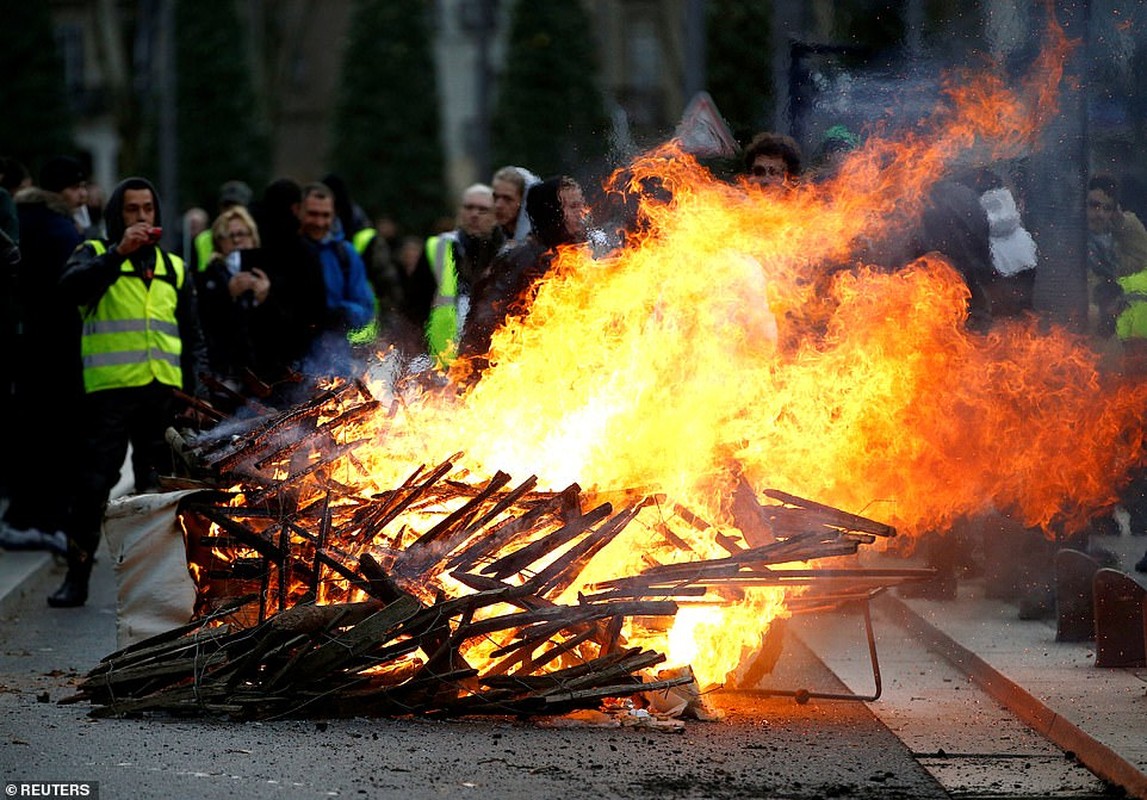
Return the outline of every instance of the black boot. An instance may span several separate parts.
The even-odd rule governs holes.
[[[79,550],[74,544],[70,543],[68,555],[68,569],[63,583],[54,593],[48,596],[47,601],[49,606],[57,608],[67,608],[83,606],[87,599],[93,559],[91,554]]]

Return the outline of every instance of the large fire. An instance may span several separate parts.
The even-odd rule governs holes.
[[[539,488],[559,490],[575,482],[590,496],[632,489],[666,496],[712,522],[710,530],[691,529],[688,553],[668,553],[652,522],[627,526],[581,573],[584,584],[641,571],[655,550],[660,561],[724,555],[713,541],[716,532],[741,537],[729,509],[735,487],[774,488],[886,521],[908,536],[948,528],[954,520],[999,508],[1047,530],[1078,528],[1095,511],[1113,503],[1119,479],[1139,457],[1147,388],[1103,380],[1097,354],[1082,337],[1023,318],[997,323],[988,334],[970,333],[964,325],[968,290],[956,271],[936,256],[896,269],[865,262],[866,245],[904,230],[936,182],[972,151],[992,159],[1013,157],[1031,147],[1042,121],[1055,112],[1054,100],[1067,43],[1053,27],[1048,48],[1031,73],[1040,81],[1011,90],[989,72],[952,81],[944,103],[911,134],[893,138],[873,132],[832,179],[776,193],[718,179],[672,144],[641,158],[612,187],[625,192],[656,182],[659,191],[641,193],[638,230],[617,252],[595,261],[585,249],[566,248],[540,287],[528,316],[512,320],[495,334],[481,380],[467,383],[468,363],[455,363],[447,392],[404,393],[383,422],[376,447],[358,449],[355,456],[370,476],[363,494],[400,485],[414,469],[462,449],[469,475],[483,481],[500,469],[516,476],[537,475]],[[769,619],[784,612],[782,589],[752,589],[738,604],[701,604],[680,612],[665,644],[672,662],[691,663],[703,683],[720,682],[759,642]],[[412,537],[427,527],[413,517],[405,522]]]

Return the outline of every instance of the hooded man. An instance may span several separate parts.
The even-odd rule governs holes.
[[[91,566],[109,493],[118,481],[129,443],[132,447],[136,491],[156,489],[160,466],[171,466],[171,452],[164,435],[174,416],[174,390],[194,393],[198,374],[206,369],[206,356],[198,321],[194,281],[181,257],[162,250],[158,243],[162,231],[158,196],[151,182],[137,177],[122,181],[111,194],[106,207],[107,239],[86,240],[69,258],[59,288],[79,308],[82,321],[81,347],[84,394],[81,451],[82,474],[77,478],[73,504],[64,530],[68,537],[68,570],[63,584],[47,601],[53,607],[75,607],[86,603]]]
[[[487,365],[481,358],[488,350],[493,332],[500,327],[508,316],[524,314],[532,301],[536,283],[549,269],[558,247],[585,244],[589,237],[585,202],[580,185],[571,177],[559,176],[534,185],[528,190],[525,205],[532,229],[524,242],[500,252],[486,274],[476,283],[472,295],[470,313],[462,333],[459,349],[460,355],[470,357],[476,372]]]
[[[523,242],[530,230],[530,224],[524,200],[529,189],[540,182],[540,178],[525,168],[516,166],[506,166],[494,173],[491,183],[493,192],[495,221],[502,231],[507,242]]]

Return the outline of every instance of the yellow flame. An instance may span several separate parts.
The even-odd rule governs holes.
[[[540,285],[528,316],[512,319],[494,334],[482,380],[396,398],[392,411],[362,425],[377,430],[379,447],[355,454],[370,474],[369,487],[382,492],[401,484],[419,464],[433,464],[461,448],[472,476],[479,480],[501,470],[555,491],[577,481],[591,498],[626,489],[663,494],[713,522],[712,530],[680,529],[693,552],[682,552],[656,533],[664,511],[648,508],[584,570],[585,583],[637,572],[649,564],[717,555],[712,533],[734,531],[726,502],[739,480],[758,491],[770,486],[888,522],[912,535],[995,506],[1013,508],[1031,525],[1080,525],[1094,509],[1113,501],[1116,481],[1140,455],[1139,423],[1147,407],[1143,386],[1106,386],[1088,342],[1063,330],[1042,331],[1030,320],[1001,323],[986,337],[964,329],[968,290],[954,269],[933,257],[891,272],[876,256],[903,237],[935,182],[973,149],[991,159],[1019,155],[1054,108],[1067,42],[1055,26],[1030,83],[1013,92],[991,73],[949,82],[945,103],[914,132],[894,139],[874,131],[832,179],[779,193],[717,178],[671,145],[639,159],[611,188],[633,193],[653,182],[659,192],[640,192],[639,229],[617,253],[596,261],[586,248],[564,248]],[[721,681],[783,607],[781,590],[754,590],[732,608],[684,607],[669,639],[672,660],[693,663],[706,682]],[[401,521],[412,539],[433,523],[413,514]],[[458,361],[451,376],[465,377],[470,365]]]

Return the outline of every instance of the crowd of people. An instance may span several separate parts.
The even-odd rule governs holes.
[[[401,235],[389,216],[367,217],[337,174],[306,185],[285,178],[272,181],[258,198],[247,184],[233,179],[221,186],[214,218],[201,208],[188,209],[179,222],[182,247],[166,249],[157,188],[141,177],[125,179],[100,204],[79,160],[62,155],[45,163],[35,184],[17,161],[0,160],[0,254],[6,266],[1,418],[11,454],[0,477],[7,502],[0,533],[2,547],[52,549],[67,560],[67,578],[47,602],[57,608],[84,605],[104,510],[130,451],[136,492],[153,491],[172,464],[165,435],[181,404],[259,393],[290,392],[299,375],[351,375],[360,354],[386,343],[408,358],[445,368],[464,355],[468,380],[479,380],[493,334],[508,318],[524,312],[559,248],[595,244],[581,187],[566,174],[543,180],[524,167],[507,166],[461,192],[453,226],[425,238]],[[970,289],[969,329],[985,329],[994,319],[1028,311],[1038,254],[1008,185],[989,169],[938,184],[902,259],[940,250],[962,274]],[[1119,208],[1115,183],[1097,176],[1087,194],[1092,333],[1124,342],[1130,358],[1147,349],[1147,231],[1134,215]],[[841,125],[829,130],[806,172],[799,146],[789,136],[762,132],[745,148],[740,181],[751,199],[829,177],[860,140]],[[1139,478],[1126,495],[1134,533],[1147,533],[1147,506]]]
[[[94,193],[80,161],[63,155],[46,162],[35,182],[16,160],[1,161],[0,219],[5,266],[1,418],[11,454],[0,480],[4,501],[0,547],[53,550],[67,561],[66,580],[47,600],[55,608],[84,605],[106,505],[129,456],[135,492],[155,491],[174,465],[165,434],[180,412],[251,395],[291,401],[302,377],[350,376],[362,366],[361,356],[389,344],[411,360],[448,367],[464,341],[485,341],[504,317],[521,309],[531,282],[544,273],[557,244],[585,241],[584,204],[578,184],[566,176],[543,182],[527,170],[510,166],[462,193],[454,228],[423,238],[397,236],[396,226],[384,216],[371,224],[336,174],[305,186],[286,178],[270,182],[259,198],[240,180],[222,185],[214,220],[203,209],[189,209],[180,220],[183,247],[166,249],[158,190],[148,180],[134,176],[119,183],[95,213],[87,207]],[[526,192],[535,185],[545,213],[531,218]],[[493,280],[502,263],[514,271],[511,284]],[[481,333],[469,333],[468,315],[482,321]],[[540,245],[533,229],[540,224],[545,243]]]

